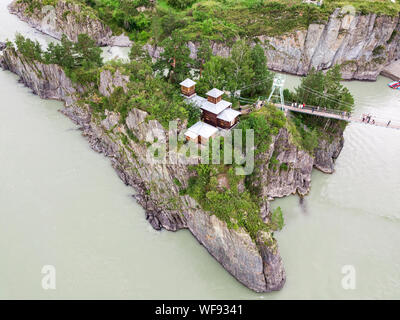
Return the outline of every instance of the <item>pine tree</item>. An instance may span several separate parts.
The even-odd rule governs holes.
[[[204,67],[204,64],[208,61],[209,61],[212,55],[212,51],[211,47],[210,42],[209,40],[203,40],[197,52],[196,66],[196,67],[199,71],[199,74],[201,78]]]
[[[170,82],[175,83],[179,82],[185,79],[189,74],[190,68],[193,63],[192,59],[190,57],[190,51],[186,44],[186,38],[182,32],[178,31],[174,31],[170,37],[165,39],[162,44],[164,51],[161,55],[160,59],[154,64],[154,69],[161,72],[168,71],[166,76]]]
[[[257,43],[251,51],[252,67],[254,74],[252,81],[253,87],[251,87],[249,94],[250,96],[259,95],[268,95],[271,89],[273,80],[273,74],[268,70],[267,63],[267,59],[264,52],[263,48]]]

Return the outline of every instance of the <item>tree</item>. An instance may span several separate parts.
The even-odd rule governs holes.
[[[282,229],[284,225],[284,220],[282,211],[283,210],[279,207],[272,212],[271,217],[271,226],[274,231],[277,231],[282,230]]]
[[[86,34],[78,34],[78,41],[73,45],[73,49],[75,52],[75,58],[78,64],[85,67],[99,67],[103,64],[101,55],[102,51],[96,44],[95,41]]]
[[[269,94],[272,86],[273,78],[273,74],[268,70],[267,63],[267,59],[264,52],[263,48],[258,44],[256,44],[251,51],[252,68],[254,73],[254,76],[251,83],[255,85],[251,87],[248,93],[250,96],[259,95],[265,95]]]
[[[150,57],[148,53],[145,49],[143,49],[142,45],[136,42],[135,41],[132,45],[132,46],[129,53],[129,57],[131,61],[135,60],[138,61],[145,60],[150,61]]]
[[[201,114],[201,109],[196,106],[191,105],[193,104],[187,104],[188,118],[188,122],[187,127],[189,127],[193,125],[200,120]]]
[[[239,90],[243,87],[250,84],[254,76],[254,72],[252,69],[252,64],[251,53],[248,45],[245,40],[237,40],[232,48],[231,55],[229,62],[229,67],[228,69],[229,79],[227,88],[231,93],[233,97],[238,90]]]
[[[204,64],[208,61],[209,61],[212,55],[212,51],[210,43],[210,41],[206,39],[202,41],[200,46],[197,52],[197,57],[195,62],[195,66],[198,70],[199,68],[199,74],[201,78],[202,74],[204,68]]]
[[[195,1],[196,0],[167,0],[167,3],[171,6],[177,9],[184,9],[192,5]]]
[[[154,69],[163,73],[167,71],[166,77],[168,78],[170,82],[174,83],[182,81],[187,77],[190,71],[190,68],[193,63],[192,59],[190,57],[190,51],[186,44],[186,38],[182,32],[178,31],[174,31],[170,37],[165,39],[162,43],[164,50],[160,58],[154,65]]]
[[[17,34],[16,36],[15,43],[17,47],[18,51],[19,51],[27,58],[39,61],[43,60],[42,59],[42,50],[40,45],[38,41],[33,41],[29,39],[25,39],[21,34]]]
[[[216,87],[222,89],[226,88],[228,84],[228,79],[229,79],[228,75],[229,59],[218,56],[212,56],[209,61],[204,64],[204,69],[202,73],[202,76],[197,84],[196,88],[199,93],[205,93],[212,88]]]
[[[354,100],[350,92],[341,83],[342,78],[340,71],[340,66],[336,65],[325,74],[321,71],[317,71],[313,68],[307,76],[303,78],[300,85],[296,90],[296,98],[301,103],[305,103],[309,105],[325,107],[331,109],[346,111],[351,111],[354,103]]]

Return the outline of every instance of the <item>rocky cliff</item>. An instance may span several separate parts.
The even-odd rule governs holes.
[[[344,14],[341,9],[336,9],[326,22],[318,24],[310,24],[307,29],[299,30],[279,36],[260,35],[253,40],[253,45],[257,42],[263,46],[268,60],[268,67],[273,70],[299,75],[305,75],[313,68],[320,70],[325,70],[337,64],[341,65],[343,79],[375,80],[385,66],[400,57],[400,24],[399,16],[389,16],[373,14]],[[58,39],[65,33],[71,40],[76,41],[78,33],[86,33],[97,41],[99,45],[129,46],[131,43],[126,35],[113,36],[109,27],[104,25],[90,8],[82,6],[70,0],[59,0],[52,11],[43,7],[39,9],[28,10],[29,5],[22,0],[14,0],[10,7],[10,11],[35,28]],[[213,54],[225,56],[230,55],[230,47],[219,41],[212,43]],[[154,59],[158,58],[163,49],[157,46],[152,46],[148,44],[146,48]],[[196,57],[199,43],[188,42],[192,58]]]
[[[315,168],[325,173],[333,173],[334,169],[334,161],[339,155],[344,145],[343,131],[339,130],[331,140],[319,139],[319,145],[314,151],[313,155],[300,148],[293,143],[289,132],[286,128],[282,128],[274,138],[269,148],[265,153],[258,155],[256,161],[258,170],[256,176],[252,180],[253,187],[257,188],[259,194],[266,202],[266,207],[269,208],[269,202],[275,198],[279,198],[287,196],[291,194],[297,194],[304,197],[310,190],[311,186],[311,177],[312,169]]]
[[[177,159],[175,163],[166,163],[155,160],[147,146],[157,140],[160,143],[167,143],[170,135],[157,120],[148,120],[148,114],[144,111],[133,108],[124,120],[118,113],[106,111],[104,117],[100,119],[92,114],[90,107],[80,99],[80,94],[85,92],[87,88],[72,83],[59,66],[42,64],[28,59],[9,47],[0,56],[0,66],[17,74],[25,84],[41,97],[64,101],[66,106],[62,112],[80,126],[92,148],[110,158],[113,166],[122,180],[136,190],[136,199],[144,207],[148,221],[157,230],[164,229],[172,231],[187,228],[221,265],[239,281],[252,290],[259,292],[265,292],[282,289],[286,277],[276,241],[271,233],[261,232],[254,241],[242,228],[234,229],[228,228],[227,224],[208,212],[203,211],[198,203],[188,195],[181,195],[180,190],[187,187],[189,178],[192,174],[188,169],[187,163],[178,162],[181,155],[169,149],[168,158]],[[333,172],[333,161],[338,156],[343,145],[343,138],[341,134],[329,142],[322,139],[313,156],[293,144],[289,131],[283,127],[272,140],[270,147],[265,153],[257,156],[256,163],[258,170],[254,184],[258,187],[265,202],[260,214],[266,223],[270,218],[269,201],[294,193],[305,195],[310,190],[312,166],[328,173]],[[118,86],[125,90],[129,77],[118,71],[112,72],[105,68],[100,74],[99,93],[108,97]],[[177,134],[184,132],[186,124],[180,121]]]
[[[253,40],[253,45],[257,42],[263,46],[268,60],[268,67],[272,70],[298,75],[306,75],[313,68],[320,70],[325,70],[337,64],[341,65],[342,74],[344,79],[375,80],[386,65],[395,60],[400,58],[400,23],[399,16],[379,16],[375,14],[361,15],[342,14],[341,10],[337,9],[330,17],[326,24],[310,24],[306,30],[300,30],[280,36],[274,37],[263,35]],[[222,43],[212,43],[213,55],[229,56],[230,48]],[[147,45],[148,52],[154,59],[158,58],[163,48]],[[196,58],[199,43],[188,42],[192,58]]]
[[[125,121],[121,121],[120,114],[107,111],[104,120],[94,117],[89,106],[79,101],[79,92],[83,92],[85,88],[77,86],[68,79],[61,68],[56,65],[46,65],[33,61],[28,61],[13,49],[6,49],[0,57],[0,65],[20,76],[21,80],[42,98],[50,98],[64,101],[66,105],[62,112],[79,125],[94,150],[109,157],[120,178],[127,184],[135,188],[137,201],[145,208],[147,219],[156,230],[163,228],[173,231],[185,228],[189,229],[196,238],[224,268],[228,271],[239,281],[252,290],[259,292],[265,292],[282,289],[286,276],[276,242],[269,233],[260,233],[256,242],[241,228],[236,230],[227,227],[226,223],[220,220],[216,216],[202,210],[196,201],[187,195],[180,196],[180,188],[175,182],[179,180],[182,188],[186,187],[190,173],[186,164],[164,164],[152,160],[147,145],[157,137],[159,142],[167,142],[168,134],[157,120],[147,120],[147,112],[132,108]],[[101,80],[109,82],[99,84],[105,95],[119,83],[123,88],[124,77],[120,74],[111,75],[104,70]],[[125,139],[132,134],[136,139]],[[183,130],[184,126],[178,126],[178,130]],[[170,154],[174,159],[180,156]]]
[[[9,6],[9,11],[14,14],[34,28],[59,40],[64,33],[71,41],[77,41],[78,34],[85,33],[95,40],[98,45],[103,46],[130,46],[131,43],[128,37],[124,35],[115,36],[109,27],[104,24],[95,14],[91,9],[73,1],[68,0],[54,1],[55,5],[43,5],[41,2],[40,5],[31,7],[29,3],[23,0],[14,0]]]

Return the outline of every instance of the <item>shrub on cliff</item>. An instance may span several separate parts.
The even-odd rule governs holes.
[[[43,52],[41,46],[38,41],[35,41],[35,42],[30,39],[25,39],[21,34],[17,34],[16,36],[15,43],[19,52],[25,56],[26,58],[39,61],[43,61],[42,56]]]
[[[167,3],[172,7],[177,9],[181,9],[181,10],[186,8],[190,6],[197,1],[195,0],[167,0]]]
[[[258,200],[247,190],[238,190],[239,181],[244,177],[236,175],[232,167],[221,165],[211,165],[201,164],[190,168],[198,174],[189,179],[188,194],[199,202],[203,209],[216,216],[221,220],[226,222],[229,228],[237,229],[241,227],[248,232],[254,241],[260,231],[270,231],[269,226],[264,223],[259,214],[260,210]],[[218,182],[218,177],[222,175],[228,180],[228,186],[221,187]]]
[[[46,51],[43,51],[39,43],[26,38],[17,33],[15,43],[19,52],[27,58],[48,64],[56,64],[62,67],[68,76],[75,82],[83,84],[94,82],[96,82],[97,76],[97,68],[103,65],[100,48],[96,46],[95,41],[85,34],[80,34],[76,43],[72,42],[63,34],[60,44],[50,43]]]

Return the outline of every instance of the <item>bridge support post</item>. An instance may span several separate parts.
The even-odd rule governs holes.
[[[283,88],[285,80],[284,76],[280,74],[276,74],[273,81],[273,85],[269,96],[267,102],[268,104],[270,101],[274,102],[274,100],[279,102],[281,106],[281,110],[285,112],[285,105],[284,101]]]

